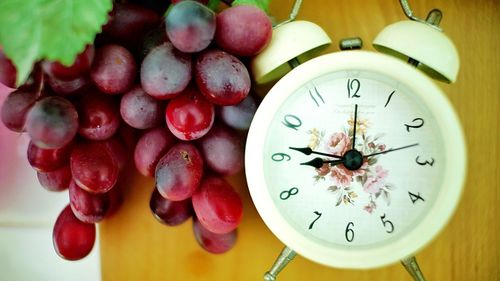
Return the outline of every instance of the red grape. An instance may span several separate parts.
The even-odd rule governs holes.
[[[217,15],[217,23],[216,27],[215,40],[222,49],[232,54],[239,56],[254,56],[264,49],[270,41],[272,34],[272,25],[270,20],[263,10],[251,5],[238,5],[226,9]]]
[[[37,172],[37,177],[40,185],[49,191],[62,191],[68,188],[72,178],[70,167],[69,163],[56,170],[49,172]]]
[[[167,225],[172,226],[180,225],[192,216],[193,212],[190,198],[180,201],[172,201],[163,197],[156,188],[155,188],[151,196],[150,201],[150,208],[153,213],[154,217],[160,222]]]
[[[70,94],[71,96],[80,94],[84,92],[91,86],[91,81],[89,76],[85,75],[84,76],[78,77],[72,80],[64,81],[66,80],[61,80],[55,77],[46,76],[46,80],[51,89],[57,94],[65,96]]]
[[[16,82],[17,72],[15,67],[10,59],[6,57],[1,47],[0,48],[0,82],[8,87],[13,88],[15,88],[16,84]]]
[[[161,22],[160,16],[152,10],[136,5],[128,3],[114,3],[112,16],[108,23],[103,28],[103,35],[107,37],[108,41],[116,42],[124,45],[128,47],[136,47],[141,38],[147,31],[156,26]]]
[[[84,223],[77,219],[73,213],[69,205],[67,205],[58,216],[53,229],[53,243],[56,253],[61,257],[68,260],[78,260],[83,258],[89,254],[92,249],[95,242],[96,230],[94,224]]]
[[[109,191],[117,182],[119,171],[119,167],[117,161],[102,142],[81,142],[73,150],[70,157],[71,173],[72,171],[73,178],[78,186],[92,193],[103,193]]]
[[[237,229],[233,230],[227,233],[220,234],[211,232],[202,225],[197,219],[193,219],[193,232],[196,240],[201,247],[207,251],[214,254],[219,254],[224,253],[228,251],[235,245],[237,238]]]
[[[37,99],[36,93],[32,91],[17,90],[10,93],[6,98],[2,106],[1,111],[1,117],[2,121],[7,128],[13,131],[18,132],[23,132],[25,128],[24,129],[27,114]]]
[[[243,145],[238,135],[230,129],[226,127],[218,125],[213,127],[199,142],[201,150],[203,154],[205,162],[212,170],[224,176],[232,175],[240,171],[243,166],[243,159],[244,155],[243,150]]]
[[[77,55],[72,65],[66,66],[56,61],[46,61],[42,62],[42,67],[47,74],[56,78],[60,80],[73,80],[87,73],[90,69],[94,56],[95,50],[93,45],[88,45],[83,52]]]
[[[161,158],[156,167],[155,175],[156,187],[162,196],[173,201],[180,201],[189,198],[198,187],[203,174],[203,160],[201,154],[195,146],[190,143],[182,142],[175,145]]]
[[[210,101],[219,105],[233,105],[242,101],[248,94],[250,90],[251,82],[248,71],[243,63],[237,58],[224,51],[214,49],[203,52],[199,55],[196,61],[195,68],[195,76],[196,82],[202,94]]]
[[[175,143],[177,140],[167,128],[163,127],[152,129],[143,134],[137,143],[134,153],[134,160],[136,168],[142,175],[152,177],[154,176],[156,166],[160,159]]]
[[[253,97],[249,94],[244,100],[239,103],[235,105],[229,106],[220,106],[218,112],[220,117],[224,123],[231,127],[235,129],[242,130],[248,130],[254,115],[257,109],[256,103]]]
[[[120,124],[120,115],[117,102],[110,96],[99,93],[92,92],[88,92],[79,99],[76,106],[79,116],[79,124],[78,133],[85,138],[92,140],[104,140],[113,136],[118,129]]]
[[[160,125],[163,121],[163,115],[165,106],[163,102],[155,99],[146,93],[140,86],[135,86],[121,98],[120,109],[120,113],[123,120],[132,127],[139,129],[148,129]]]
[[[81,221],[87,223],[96,223],[101,221],[105,216],[108,210],[110,205],[110,201],[108,193],[96,194],[88,192],[82,189],[73,181],[71,181],[69,187],[69,193],[70,205],[73,212],[76,217]]]
[[[106,45],[97,50],[90,74],[94,83],[99,89],[101,91],[108,94],[120,94],[128,90],[133,84],[135,77],[137,67],[133,55],[128,50],[121,46],[110,44],[111,45]]]
[[[216,18],[215,13],[206,6],[198,2],[189,0],[185,0],[174,4],[168,11],[165,17],[166,32],[168,37],[174,46],[179,50],[186,53],[191,53],[198,52],[208,47],[214,37],[216,25]]]
[[[150,95],[158,99],[170,99],[176,96],[186,88],[190,81],[192,68],[191,55],[182,53],[174,49],[174,48],[170,42],[166,42],[152,49],[144,59],[141,66],[140,73],[142,88]]]
[[[169,102],[166,109],[166,120],[169,130],[178,138],[182,140],[191,140],[200,138],[208,132],[212,126],[214,121],[214,105],[201,96],[194,87],[188,87],[183,93]]]
[[[107,150],[111,157],[118,167],[120,171],[125,168],[128,159],[128,155],[127,151],[126,144],[123,140],[118,137],[113,137],[111,138],[106,140],[101,142],[101,143],[105,148]]]
[[[48,172],[57,170],[63,166],[68,163],[71,152],[73,148],[73,143],[69,143],[61,148],[53,149],[48,149],[40,148],[31,141],[28,146],[27,155],[28,161],[32,167],[36,170],[40,172]]]
[[[59,148],[69,143],[75,137],[78,127],[78,114],[72,103],[64,98],[57,96],[50,96],[40,100],[33,105],[27,114],[25,126],[28,134],[35,145],[41,148]]]
[[[242,219],[243,207],[241,199],[238,193],[233,189],[231,185],[222,178],[213,176],[209,176],[204,178],[199,188],[192,196],[192,202],[195,213],[202,225],[208,230],[212,232],[221,234],[230,232],[237,228]]]

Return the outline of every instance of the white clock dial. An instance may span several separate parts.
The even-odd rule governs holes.
[[[270,91],[259,107],[250,128],[246,145],[245,166],[249,190],[257,210],[271,231],[289,247],[301,255],[320,263],[335,267],[368,268],[386,265],[411,255],[431,240],[445,225],[452,214],[460,196],[464,178],[466,158],[463,134],[454,111],[442,92],[427,77],[411,66],[388,56],[371,52],[353,51],[325,55],[300,65],[280,80]]]
[[[266,136],[264,155],[264,175],[269,188],[270,195],[282,215],[300,231],[333,246],[360,247],[383,243],[404,234],[430,209],[425,206],[433,203],[443,179],[442,170],[446,164],[443,155],[443,138],[435,123],[435,119],[414,93],[396,81],[373,72],[351,70],[329,73],[310,81],[291,94],[275,113]],[[336,165],[325,163],[320,169],[303,164],[317,157],[313,154],[307,155],[290,148],[309,148],[315,151],[341,156],[353,148],[365,156],[409,145],[414,146],[365,158],[361,167],[356,170],[350,170],[341,163]],[[355,105],[357,109],[356,140],[353,139]],[[339,160],[326,156],[318,156],[326,160]]]

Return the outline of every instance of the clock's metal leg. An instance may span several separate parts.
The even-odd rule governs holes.
[[[401,262],[408,272],[413,278],[416,281],[425,281],[425,279],[419,267],[415,257],[413,256],[401,260]]]
[[[265,281],[275,281],[277,277],[277,276],[286,266],[296,255],[296,251],[295,253],[291,248],[285,247],[277,258],[273,265],[269,271],[265,273],[264,278]]]

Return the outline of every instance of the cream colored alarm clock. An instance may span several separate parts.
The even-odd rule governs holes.
[[[445,95],[427,75],[451,83],[456,79],[459,66],[457,53],[452,43],[437,26],[442,14],[434,9],[426,22],[414,17],[406,1],[401,1],[404,11],[412,20],[399,22],[386,27],[374,41],[374,46],[380,53],[357,50],[336,52],[309,59],[312,53],[331,43],[329,37],[315,24],[299,21],[290,21],[275,28],[270,46],[252,62],[255,80],[259,82],[267,82],[282,76],[264,98],[255,115],[249,131],[246,147],[246,176],[252,200],[266,225],[286,246],[271,270],[265,276],[265,280],[273,280],[286,263],[297,254],[324,265],[341,268],[364,269],[384,266],[401,260],[416,280],[425,280],[413,256],[442,230],[452,215],[460,198],[466,170],[466,156],[463,132],[456,114]],[[308,38],[298,40],[294,34],[305,34]]]

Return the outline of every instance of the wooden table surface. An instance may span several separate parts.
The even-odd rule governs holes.
[[[500,136],[500,0],[460,0],[446,1],[412,0],[411,4],[416,15],[423,18],[431,8],[440,8],[444,14],[442,26],[447,34],[455,43],[461,58],[461,69],[456,83],[451,85],[439,83],[458,113],[465,132],[469,157],[467,180],[462,199],[454,216],[446,228],[425,248],[416,255],[428,280],[500,280],[500,206],[500,185],[497,181],[500,171]],[[201,250],[194,239],[189,221],[178,227],[167,227],[155,221],[149,210],[149,196],[154,187],[153,181],[139,176],[131,176],[127,184],[124,205],[116,215],[101,224],[100,230],[103,281],[175,280],[189,281],[202,280],[260,280],[283,246],[271,233],[263,223],[252,204],[245,183],[244,174],[229,178],[242,195],[244,202],[244,219],[240,227],[237,245],[228,253],[221,255],[212,255]],[[342,38],[358,36],[364,40],[364,49],[373,50],[370,42],[384,26],[405,18],[397,0],[305,0],[298,18],[315,22],[325,29],[334,42],[328,51],[338,51],[337,42]],[[281,274],[279,280],[343,280],[411,280],[402,266],[398,264],[377,269],[361,271],[328,268],[314,263],[298,256]],[[272,0],[270,13],[280,20],[286,18],[293,0]]]

